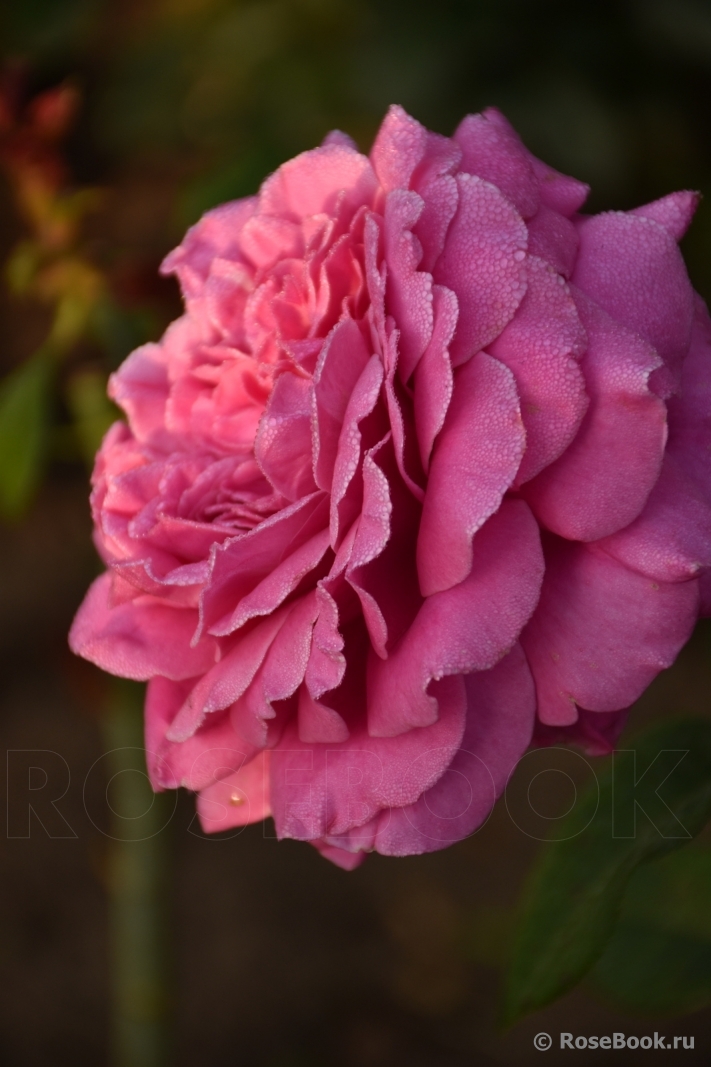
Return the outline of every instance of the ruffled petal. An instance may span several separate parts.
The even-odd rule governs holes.
[[[433,274],[435,282],[453,290],[459,300],[459,317],[457,329],[451,347],[453,365],[458,365],[492,342],[514,315],[525,293],[526,279],[524,264],[527,241],[527,231],[523,220],[503,194],[492,185],[474,176],[461,173],[457,175],[459,200],[457,212],[449,228],[445,248],[435,266]]]
[[[345,833],[352,827],[366,822],[384,807],[400,807],[413,802],[441,777],[459,747],[464,729],[466,710],[465,688],[462,678],[446,678],[435,685],[440,711],[439,721],[428,727],[411,730],[397,738],[372,738],[363,726],[352,731],[349,739],[339,745],[310,745],[300,741],[294,724],[289,724],[277,746],[272,751],[271,776],[271,800],[278,836],[307,840],[318,840],[330,835]]]
[[[472,537],[498,508],[505,493],[513,483],[523,456],[526,441],[516,386],[512,373],[497,360],[481,351],[456,372],[452,400],[432,457],[417,546],[417,565],[421,592],[425,596],[450,588],[465,579],[472,566]]]
[[[432,680],[448,675],[487,670],[493,666],[510,650],[536,606],[543,576],[543,559],[537,524],[527,506],[521,500],[507,500],[474,537],[471,571],[462,583],[426,599],[408,632],[385,661],[371,654],[368,676],[368,701],[369,731],[374,736],[395,736],[415,726],[428,725],[436,720],[438,712],[436,699],[428,689]]]
[[[197,623],[197,611],[167,605],[155,597],[143,596],[113,606],[111,602],[112,574],[107,571],[92,584],[73,622],[69,638],[72,651],[112,674],[140,681],[160,675],[176,680],[192,677],[212,668],[219,653],[218,644],[213,638],[205,637],[196,645],[190,645]]]
[[[272,814],[269,799],[269,752],[265,750],[233,774],[203,788],[197,796],[196,806],[202,829],[207,833],[215,833],[260,821]]]
[[[466,116],[453,135],[462,152],[461,170],[480,177],[498,188],[514,205],[523,218],[528,219],[537,212],[540,201],[539,185],[534,172],[530,155],[514,130],[498,109],[490,108],[481,113]]]
[[[667,433],[665,404],[649,387],[650,375],[660,364],[659,357],[640,336],[626,330],[580,293],[574,291],[577,309],[588,336],[588,348],[581,362],[590,402],[576,438],[559,459],[523,487],[525,496],[540,522],[554,532],[573,540],[594,541],[629,525],[640,513],[660,473]]]
[[[661,670],[671,665],[691,633],[698,614],[699,596],[698,582],[659,583],[625,567],[594,546],[575,544],[551,536],[546,542],[546,569],[540,603],[521,639],[537,686],[539,718],[548,725],[566,725],[577,720],[576,704],[590,711],[610,712],[630,706]]]

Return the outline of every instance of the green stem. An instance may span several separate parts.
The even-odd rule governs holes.
[[[170,1010],[169,977],[170,822],[175,802],[174,794],[154,794],[146,775],[143,736],[143,686],[113,680],[102,724],[107,754],[108,777],[107,796],[112,813],[108,871],[111,970],[111,1067],[167,1067],[170,1058],[169,1037]]]

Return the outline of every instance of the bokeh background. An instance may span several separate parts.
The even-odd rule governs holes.
[[[86,459],[109,414],[101,395],[106,375],[137,344],[156,337],[181,308],[175,284],[156,275],[161,259],[206,208],[253,191],[276,165],[341,127],[367,151],[388,104],[398,102],[432,129],[450,134],[464,113],[495,103],[507,114],[534,153],[591,184],[590,209],[627,208],[681,187],[711,192],[711,3],[695,0],[214,0],[7,0],[0,7],[3,102],[0,112],[0,261],[5,265],[0,297],[0,373],[24,367],[52,336],[56,351],[51,388],[33,393],[42,424],[24,486],[7,489],[0,528],[0,737],[13,769],[17,751],[41,749],[61,754],[71,777],[54,823],[32,817],[26,837],[8,798],[8,836],[0,836],[0,1062],[23,1067],[106,1064],[109,1002],[106,872],[110,814],[100,761],[108,740],[100,722],[104,688],[97,671],[71,660],[64,635],[97,564],[90,541]],[[276,843],[268,823],[225,838],[204,839],[193,821],[192,799],[182,795],[170,825],[173,872],[165,891],[165,913],[171,925],[176,1065],[280,1067],[420,1067],[567,1062],[566,1054],[533,1050],[535,1032],[695,1034],[695,1051],[654,1052],[655,1063],[708,1063],[711,1050],[710,1010],[668,1018],[637,1018],[586,986],[506,1033],[497,1026],[499,989],[512,913],[545,819],[519,826],[502,803],[480,833],[444,853],[398,861],[373,856],[354,874],[334,869],[304,844]],[[701,627],[673,669],[661,676],[631,714],[632,729],[657,716],[689,711],[709,716],[709,631]],[[683,247],[695,288],[711,298],[711,206],[703,202]],[[570,804],[563,778],[539,798],[539,810],[553,819]],[[514,784],[509,807],[521,812],[528,779]],[[0,440],[0,467],[17,443],[6,436]],[[49,90],[49,115],[31,103]],[[69,326],[56,326],[60,304]],[[59,837],[64,819],[74,836]],[[601,1053],[576,1053],[585,1063]]]

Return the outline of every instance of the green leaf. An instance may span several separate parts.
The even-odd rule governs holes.
[[[6,519],[17,519],[27,507],[40,481],[45,457],[53,367],[50,358],[41,350],[15,370],[0,385],[0,516]]]
[[[627,750],[616,753],[579,800],[555,842],[545,846],[525,892],[508,975],[504,1018],[510,1023],[556,999],[580,981],[601,954],[615,926],[626,884],[637,865],[678,848],[697,834],[711,815],[711,721],[698,719],[666,721],[635,740]]]
[[[631,877],[623,900],[618,924],[603,954],[590,974],[590,985],[625,1010],[652,1014],[689,1012],[711,1004],[711,849],[692,845],[655,862],[640,867]]]

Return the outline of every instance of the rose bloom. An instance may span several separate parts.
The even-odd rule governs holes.
[[[110,394],[127,416],[109,430],[97,457],[92,500],[97,546],[108,569],[90,589],[70,633],[73,650],[114,674],[147,682],[146,749],[154,789],[194,789],[203,828],[214,832],[273,816],[278,836],[308,841],[345,869],[355,867],[369,851],[401,856],[444,848],[480,827],[527,746],[567,738],[593,753],[610,751],[628,708],[687,641],[711,587],[711,325],[704,304],[693,292],[677,245],[695,210],[697,195],[682,191],[628,213],[579,214],[589,188],[534,159],[497,110],[466,117],[451,139],[432,133],[394,106],[367,157],[341,132],[280,167],[253,196],[208,211],[162,266],[180,280],[186,310],[159,342],[137,349],[111,379]]]

